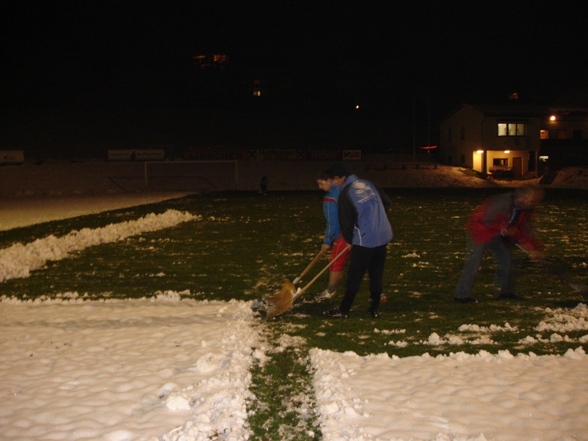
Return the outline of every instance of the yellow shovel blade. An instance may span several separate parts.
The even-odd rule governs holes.
[[[296,292],[296,288],[294,284],[288,281],[285,281],[284,285],[280,291],[276,294],[267,300],[267,319],[281,314],[285,312],[293,306],[294,296]]]

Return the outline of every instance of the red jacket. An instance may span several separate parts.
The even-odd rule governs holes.
[[[533,215],[533,210],[519,210],[515,213],[514,193],[509,193],[489,197],[482,204],[476,208],[467,223],[466,227],[467,231],[476,245],[484,243],[502,234],[500,233],[510,225],[515,227],[515,232],[510,237],[516,242],[529,251],[539,250],[543,244],[534,237],[532,229]]]

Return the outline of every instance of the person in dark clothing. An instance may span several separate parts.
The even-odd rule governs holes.
[[[370,302],[369,313],[374,319],[379,316],[378,309],[383,291],[383,276],[386,258],[386,246],[392,240],[393,232],[386,212],[391,206],[390,200],[380,187],[366,180],[360,179],[354,174],[350,165],[345,162],[340,162],[333,165],[331,173],[336,184],[342,186],[338,206],[338,215],[341,232],[346,242],[352,245],[347,273],[345,294],[339,307],[326,313],[331,318],[347,318],[366,271],[369,276]]]
[[[543,257],[542,244],[534,236],[532,225],[534,209],[541,201],[544,193],[542,188],[534,186],[522,186],[511,192],[489,197],[479,206],[475,210],[467,222],[466,251],[465,260],[462,272],[454,293],[454,301],[461,303],[477,303],[476,299],[470,296],[474,280],[482,262],[483,254],[486,249],[492,254],[497,264],[494,277],[494,296],[498,298],[521,298],[515,294],[516,273],[512,267],[511,251],[515,243],[518,243],[529,252],[532,259],[539,259]]]
[[[266,175],[263,175],[260,181],[260,194],[265,195],[267,195],[267,190],[268,180]]]

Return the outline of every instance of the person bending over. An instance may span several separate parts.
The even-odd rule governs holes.
[[[523,186],[518,188],[513,192],[492,196],[488,198],[474,210],[466,225],[466,249],[464,265],[454,293],[454,301],[462,303],[477,303],[476,299],[471,296],[474,280],[482,262],[484,251],[488,250],[496,261],[496,268],[494,274],[494,297],[499,298],[509,298],[513,299],[522,298],[515,293],[516,273],[513,269],[511,253],[516,243],[520,244],[530,255],[531,259],[543,259],[542,243],[535,238],[532,226],[532,222],[535,208],[542,200],[544,193],[542,188],[534,186]]]
[[[331,172],[334,182],[342,188],[338,205],[338,216],[342,237],[352,246],[348,265],[345,294],[338,308],[327,312],[326,315],[332,318],[347,318],[366,271],[369,275],[370,305],[368,311],[373,318],[377,318],[379,314],[378,309],[383,291],[383,276],[386,260],[387,244],[393,239],[393,232],[386,211],[391,205],[390,200],[380,187],[371,182],[357,177],[348,163],[340,162],[333,165]]]

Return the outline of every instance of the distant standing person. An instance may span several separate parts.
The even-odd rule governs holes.
[[[266,175],[263,175],[260,181],[260,193],[264,195],[267,195],[267,190],[268,180]]]
[[[369,276],[370,304],[368,311],[373,318],[379,317],[378,309],[383,291],[383,277],[388,243],[392,240],[393,232],[386,212],[391,206],[390,200],[380,187],[366,180],[360,179],[353,173],[351,165],[345,162],[340,162],[333,165],[331,172],[334,182],[342,188],[338,201],[338,216],[341,232],[344,239],[352,245],[347,273],[346,290],[339,308],[327,312],[326,315],[332,318],[347,318],[366,271]]]
[[[344,252],[341,256],[338,255],[344,250],[347,245],[340,232],[338,216],[338,199],[341,189],[334,181],[330,172],[322,172],[317,175],[316,180],[319,188],[325,191],[322,204],[326,225],[323,238],[323,249],[330,250],[330,255],[329,260],[331,261],[338,256],[340,257],[329,267],[329,278],[327,288],[316,297],[316,301],[320,301],[333,298],[336,293],[336,288],[343,275],[343,271],[347,262],[349,255],[349,251]]]
[[[542,200],[544,193],[542,188],[534,186],[522,186],[512,192],[489,197],[481,205],[476,208],[466,224],[466,250],[464,266],[454,294],[454,301],[462,303],[477,303],[476,299],[471,296],[474,280],[482,262],[483,254],[486,249],[492,254],[497,264],[494,275],[494,295],[498,298],[508,298],[512,299],[521,298],[515,294],[516,275],[512,268],[511,251],[515,242],[519,244],[529,252],[532,259],[538,259],[543,258],[542,245],[534,236],[532,226],[534,209]]]

